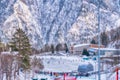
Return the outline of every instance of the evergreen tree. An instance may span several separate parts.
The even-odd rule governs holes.
[[[57,52],[61,50],[62,50],[62,44],[60,43],[56,45],[56,50]]]
[[[65,51],[67,54],[68,51],[68,47],[66,43],[64,44],[65,46]]]
[[[27,36],[23,30],[19,28],[20,29],[17,29],[13,36],[11,44],[13,45],[11,45],[13,49],[13,50],[17,50],[19,53],[20,58],[21,56],[21,65],[20,63],[21,67],[23,67],[25,69],[29,69],[30,67],[30,63],[29,56],[31,52],[31,46],[29,40]]]
[[[92,38],[91,44],[96,44],[96,41],[93,39]]]
[[[54,45],[52,43],[51,48],[51,52],[54,53]]]
[[[82,55],[90,56],[89,51],[88,53],[87,49],[83,49]]]
[[[44,48],[45,52],[48,52],[49,50],[49,45],[47,44],[46,43]]]
[[[57,43],[56,48],[57,53],[59,50],[59,45]]]
[[[106,33],[104,32],[102,33],[101,34],[101,43],[106,46],[107,46],[108,42],[108,37]]]

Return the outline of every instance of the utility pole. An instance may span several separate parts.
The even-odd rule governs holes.
[[[120,16],[120,0],[119,1],[119,18]]]
[[[100,71],[100,4],[101,0],[98,0],[98,80],[101,80]]]

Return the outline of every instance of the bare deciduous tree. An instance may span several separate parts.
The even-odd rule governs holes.
[[[40,70],[44,68],[43,64],[41,59],[39,59],[36,57],[34,57],[31,62],[31,67],[33,70],[33,77],[34,75],[34,71],[36,70]]]
[[[14,68],[14,63],[13,65],[14,61],[14,57],[12,55],[4,54],[5,55],[0,55],[0,64],[1,64],[0,68],[1,78],[0,76],[1,79],[0,80],[3,80],[3,76],[6,75],[5,78],[6,76],[6,80],[12,80],[13,70],[14,72],[13,68],[14,70],[13,66]]]

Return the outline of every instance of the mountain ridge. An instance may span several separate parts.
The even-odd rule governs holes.
[[[45,44],[49,44],[66,43],[85,43],[90,42],[90,41],[97,33],[97,7],[98,3],[96,2],[97,0],[52,0],[11,0],[11,3],[10,1],[6,0],[1,0],[0,5],[2,4],[9,4],[9,6],[5,7],[5,11],[2,9],[0,9],[0,13],[4,13],[6,14],[1,14],[0,17],[4,16],[7,19],[1,18],[0,21],[1,21],[0,26],[5,26],[0,29],[2,37],[3,39],[3,34],[5,35],[4,37],[7,38],[12,36],[7,35],[10,34],[12,32],[13,35],[14,31],[17,27],[12,27],[18,24],[21,25],[21,27],[26,33],[29,37],[34,48],[35,47],[41,47]],[[100,11],[101,19],[101,32],[104,31],[119,27],[119,7],[118,2],[119,0],[114,1],[112,0],[105,0],[101,2],[101,7]],[[20,21],[18,22],[16,21],[19,21],[14,18],[15,10],[18,13],[22,12],[20,13],[23,15],[16,14],[16,15]],[[17,6],[18,11],[11,7],[15,6],[16,4]],[[11,18],[15,19],[10,21],[10,16],[11,16],[14,15],[14,16]],[[9,21],[8,24],[9,22],[11,26],[8,26],[7,21]],[[20,7],[20,3],[22,4]],[[27,19],[24,18],[26,17]]]

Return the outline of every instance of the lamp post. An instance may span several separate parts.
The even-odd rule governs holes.
[[[98,11],[98,18],[97,16],[98,20],[98,80],[101,80],[100,75],[100,1],[102,0],[98,0],[98,9],[97,7]]]
[[[119,2],[119,18],[120,16],[120,0],[119,0],[118,4]]]

